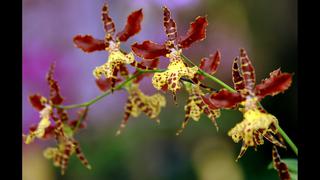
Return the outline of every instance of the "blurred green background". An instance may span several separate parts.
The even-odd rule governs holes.
[[[47,145],[54,145],[54,141],[47,143],[40,142],[27,146],[23,145],[23,180],[89,180],[93,179],[132,180],[150,179],[155,180],[191,179],[208,180],[257,180],[278,179],[276,171],[266,169],[271,160],[271,146],[268,141],[255,152],[251,147],[239,162],[235,162],[242,143],[236,144],[226,134],[234,125],[242,119],[240,112],[227,110],[223,111],[218,121],[220,128],[218,133],[208,118],[203,115],[199,122],[190,120],[187,127],[180,136],[174,135],[184,119],[184,106],[188,95],[183,90],[178,93],[178,107],[173,104],[171,96],[167,96],[167,106],[160,115],[161,124],[159,125],[143,116],[131,118],[122,135],[116,137],[115,133],[120,123],[127,94],[123,91],[116,92],[114,96],[107,97],[92,107],[88,119],[88,127],[76,136],[93,169],[88,171],[80,163],[76,157],[72,157],[65,176],[60,176],[60,169],[53,167],[52,162],[45,159],[41,153]],[[231,65],[233,58],[239,54],[239,48],[245,48],[256,69],[257,82],[268,76],[270,72],[280,67],[282,71],[294,73],[293,85],[286,93],[263,99],[262,104],[267,110],[278,118],[280,124],[294,142],[298,143],[297,128],[297,9],[297,0],[270,1],[238,0],[173,0],[167,1],[153,0],[109,0],[110,13],[116,23],[118,31],[122,28],[127,15],[132,11],[142,7],[145,15],[141,32],[124,46],[127,50],[131,42],[149,39],[162,43],[166,36],[163,31],[161,6],[166,5],[170,8],[178,26],[178,32],[182,35],[186,32],[190,22],[198,15],[207,15],[209,23],[206,40],[184,51],[184,54],[198,63],[200,59],[219,49],[222,54],[222,60],[216,76],[231,85]],[[57,63],[58,79],[62,84],[62,91],[68,99],[67,104],[84,102],[99,94],[92,77],[92,69],[106,60],[107,53],[102,52],[97,55],[85,54],[73,47],[71,39],[73,35],[81,33],[103,38],[103,31],[100,19],[100,10],[104,1],[80,0],[40,0],[23,0],[23,49],[24,53],[23,66],[24,70],[23,93],[24,102],[23,121],[25,129],[38,120],[36,111],[31,108],[27,101],[28,95],[33,92],[48,93],[44,78],[49,65],[54,59]],[[280,149],[281,158],[295,157],[291,149],[285,150]],[[150,94],[156,91],[150,86],[151,80],[147,79],[144,83],[146,87],[143,91]],[[30,64],[44,64],[40,74],[34,75],[30,72],[41,71]],[[40,53],[57,54],[49,55],[44,59],[37,59]],[[215,84],[210,82],[210,86],[220,88]],[[39,75],[40,79],[31,79]],[[75,86],[69,82],[77,82]]]

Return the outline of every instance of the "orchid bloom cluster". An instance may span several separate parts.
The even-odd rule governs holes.
[[[240,48],[240,55],[234,59],[232,70],[234,89],[230,88],[215,90],[204,84],[204,79],[213,76],[217,70],[221,60],[221,53],[217,51],[209,56],[201,59],[198,66],[181,54],[183,49],[190,48],[193,43],[203,41],[206,37],[207,17],[199,16],[191,23],[185,35],[180,36],[177,32],[177,25],[171,16],[171,12],[167,7],[163,7],[163,24],[167,40],[161,43],[155,43],[150,40],[146,40],[141,43],[136,42],[131,45],[132,52],[125,52],[120,45],[141,31],[141,23],[143,19],[142,9],[132,12],[128,17],[124,29],[116,34],[115,24],[109,14],[109,6],[105,3],[102,8],[102,21],[105,32],[105,39],[97,39],[90,35],[77,35],[72,39],[76,47],[87,53],[98,51],[107,51],[109,55],[106,63],[93,69],[93,74],[96,79],[96,85],[102,92],[104,96],[111,94],[116,90],[123,89],[127,91],[128,96],[124,109],[124,115],[119,129],[116,134],[120,134],[131,116],[136,117],[143,113],[151,119],[160,122],[159,115],[162,108],[166,106],[166,98],[162,93],[170,92],[176,104],[176,95],[180,90],[184,89],[188,92],[189,96],[185,105],[185,117],[181,128],[177,131],[177,135],[181,134],[190,118],[197,122],[202,114],[206,115],[218,129],[217,119],[221,116],[221,109],[235,109],[243,113],[243,120],[234,126],[228,133],[234,142],[242,141],[242,146],[237,160],[243,156],[248,147],[255,147],[264,144],[264,138],[274,145],[272,155],[276,168],[279,172],[280,177],[287,177],[287,169],[285,164],[281,162],[276,146],[286,148],[282,135],[278,132],[279,123],[276,117],[264,110],[260,103],[265,96],[273,96],[287,90],[292,82],[292,74],[282,72],[278,69],[270,73],[270,77],[263,80],[260,84],[256,85],[255,70],[245,50]],[[91,167],[82,152],[78,143],[74,138],[74,134],[85,127],[85,121],[89,106],[101,98],[71,108],[86,107],[80,111],[79,117],[70,122],[67,111],[70,107],[62,105],[63,101],[57,81],[53,79],[53,73],[54,65],[52,65],[47,77],[50,89],[50,97],[46,98],[38,94],[30,95],[30,103],[39,111],[40,121],[37,126],[32,126],[28,135],[23,135],[24,142],[28,144],[37,139],[46,139],[55,138],[59,145],[46,149],[44,153],[45,157],[53,160],[54,165],[61,167],[62,175],[67,167],[69,157],[74,153],[76,154],[84,166],[90,169]],[[139,84],[143,78],[153,74],[151,83],[159,92],[152,95],[145,94]],[[166,69],[157,69],[161,55],[170,61]],[[135,72],[128,71],[128,66],[135,67]]]
[[[50,89],[50,97],[48,98],[38,94],[34,94],[30,96],[29,100],[33,107],[39,111],[40,119],[40,123],[36,126],[31,126],[29,129],[29,134],[27,135],[23,134],[23,140],[25,144],[29,144],[33,142],[36,138],[43,140],[47,140],[54,139],[57,141],[57,147],[50,147],[44,150],[44,156],[48,159],[52,159],[55,166],[61,167],[61,174],[64,174],[67,167],[70,156],[75,153],[83,165],[89,169],[92,169],[88,161],[82,152],[79,143],[75,140],[74,135],[81,129],[85,128],[86,124],[85,120],[87,115],[88,110],[87,108],[79,110],[79,115],[75,120],[70,120],[67,111],[55,106],[62,104],[64,99],[60,93],[60,88],[57,81],[53,79],[53,76],[55,64],[52,64],[48,74],[47,79]]]

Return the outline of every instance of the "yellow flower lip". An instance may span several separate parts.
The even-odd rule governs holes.
[[[119,50],[116,50],[110,51],[109,57],[107,62],[104,64],[95,68],[94,72],[93,70],[93,75],[94,75],[96,79],[99,79],[103,74],[105,77],[106,78],[116,78],[115,75],[115,70],[120,68],[120,65],[125,64],[129,64],[133,62],[134,62],[135,59],[133,54],[131,51],[129,54],[125,54],[118,49]]]
[[[51,122],[50,121],[50,115],[52,111],[52,106],[48,104],[45,104],[45,108],[44,108],[39,112],[40,116],[40,121],[38,125],[36,130],[31,132],[29,135],[25,136],[24,135],[25,140],[25,144],[31,144],[29,143],[33,142],[34,138],[42,138],[45,134],[45,129],[50,126]]]
[[[190,79],[192,79],[197,72],[198,71],[198,67],[187,67],[184,63],[180,56],[177,58],[173,58],[174,56],[173,56],[168,66],[166,71],[162,72],[155,73],[152,79],[152,83],[155,88],[159,90],[163,88],[163,87],[167,85],[168,90],[172,91],[174,93],[181,88],[180,82],[181,77],[186,77]]]
[[[278,123],[278,121],[276,117],[268,113],[262,112],[257,108],[252,108],[254,109],[249,109],[245,110],[243,115],[244,119],[228,132],[228,135],[232,138],[234,142],[238,143],[242,139],[243,143],[238,159],[243,155],[247,148],[251,146],[255,146],[264,144],[263,137],[272,143],[283,148],[285,146],[272,136],[278,133],[276,128],[275,128]]]

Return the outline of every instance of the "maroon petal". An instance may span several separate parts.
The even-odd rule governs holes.
[[[240,62],[242,75],[244,82],[245,88],[248,92],[252,92],[254,88],[255,84],[255,71],[253,66],[245,50],[244,49],[240,49]]]
[[[78,35],[73,38],[73,41],[76,47],[79,48],[85,52],[89,53],[91,52],[105,50],[106,46],[104,41],[96,39],[90,35]]]
[[[287,166],[284,162],[281,161],[280,156],[277,150],[276,146],[273,146],[272,152],[272,156],[274,168],[278,171],[278,174],[281,180],[288,180],[292,179],[290,177],[289,170]]]
[[[54,70],[55,66],[54,62],[52,65],[51,63],[50,69],[47,75],[47,79],[50,89],[50,98],[51,102],[55,105],[58,105],[62,103],[64,99],[63,98],[61,95],[60,90],[60,88],[57,81],[53,79]]]
[[[111,36],[109,37],[113,36],[113,35],[115,31],[115,25],[112,19],[109,15],[109,13],[108,4],[106,3],[105,2],[102,8],[102,12],[101,16],[104,27],[105,32]]]
[[[215,73],[217,69],[218,65],[219,66],[221,58],[221,53],[218,51],[216,51],[215,54],[212,54],[208,57],[210,58],[202,58],[200,64],[199,68],[211,75]],[[202,80],[205,78],[202,76],[200,76],[200,80]]]
[[[205,39],[206,35],[206,28],[208,24],[206,17],[204,17],[198,16],[195,21],[191,23],[186,35],[180,38],[179,39],[179,47],[182,48],[186,48],[190,47],[191,44],[197,41],[200,41]]]
[[[33,107],[39,111],[40,111],[45,107],[43,103],[41,101],[42,96],[38,94],[32,94],[34,95],[30,95],[29,98],[30,102]]]
[[[264,98],[264,97],[269,95],[273,96],[288,89],[291,85],[292,81],[292,75],[288,73],[282,73],[280,69],[278,69],[270,73],[270,77],[266,79],[262,80],[262,82],[258,85],[255,87],[255,91],[256,95],[260,98]]]
[[[142,9],[135,11],[130,14],[127,19],[127,22],[125,26],[124,30],[118,33],[117,36],[118,37],[120,41],[127,41],[127,39],[138,33],[141,29],[141,23],[143,19],[143,16]]]
[[[104,92],[109,90],[112,86],[112,79],[114,78],[109,78],[105,79],[97,79],[95,80],[96,84],[100,90]],[[123,81],[120,79],[116,79],[116,83],[119,82]]]
[[[243,91],[245,87],[244,81],[242,76],[240,72],[241,72],[238,64],[239,62],[239,61],[238,57],[236,57],[233,62],[232,72],[233,82],[235,90],[237,90],[239,92]]]
[[[173,44],[176,41],[177,37],[177,30],[175,21],[171,18],[171,14],[170,10],[166,7],[164,5],[163,10],[163,21],[165,32],[168,38],[168,40],[172,42]]]
[[[227,90],[223,89],[222,90],[212,93],[209,97],[207,96],[203,97],[204,102],[207,104],[208,104],[209,108],[214,109],[222,108],[226,109],[235,108],[240,102],[244,100],[244,98],[238,93],[233,93]]]
[[[157,58],[161,56],[164,56],[170,52],[166,49],[165,45],[161,45],[148,40],[146,42],[145,40],[142,44],[138,44],[137,42],[133,44],[132,45],[131,47],[134,53],[138,56],[145,59],[153,59]]]

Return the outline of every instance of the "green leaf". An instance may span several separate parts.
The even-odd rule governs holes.
[[[287,158],[289,159],[281,159],[281,161],[285,163],[288,167],[289,173],[292,180],[297,180],[298,170],[298,163],[297,159],[291,159]],[[274,169],[273,164],[273,162],[272,162],[268,165],[268,169]]]
[[[285,163],[288,167],[289,171],[296,172],[297,174],[298,168],[298,163],[297,159],[282,159],[281,161]]]

